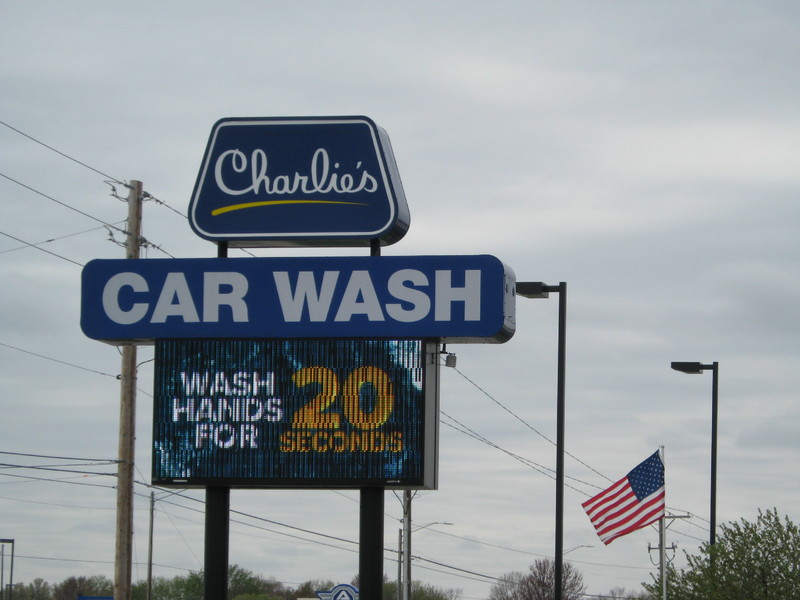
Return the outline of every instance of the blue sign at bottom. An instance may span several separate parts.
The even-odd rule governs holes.
[[[347,584],[339,584],[329,591],[317,591],[316,594],[320,600],[358,600],[359,596],[358,589],[351,585]]]

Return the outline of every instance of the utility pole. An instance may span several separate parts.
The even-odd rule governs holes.
[[[146,600],[152,600],[152,577],[153,555],[153,537],[154,515],[154,492],[151,490],[150,501],[149,528],[148,549],[147,583],[147,589]]]
[[[410,490],[404,490],[403,495],[403,544],[404,562],[403,566],[405,573],[403,579],[403,593],[402,600],[410,600],[412,576],[411,569],[411,509],[412,499]]]
[[[673,554],[677,548],[675,542],[669,547],[666,546],[666,530],[674,519],[688,519],[691,515],[664,515],[659,521],[659,545],[655,547],[648,544],[648,552],[655,550],[659,550],[659,569],[661,584],[661,589],[660,600],[667,600],[667,567],[666,550],[672,550]],[[667,519],[671,521],[667,525]]]
[[[118,453],[117,498],[114,591],[114,600],[130,600],[132,556],[134,461],[135,445],[136,365],[137,352],[135,344],[122,345],[119,440]],[[129,183],[126,253],[126,259],[138,259],[141,239],[142,199],[142,182],[133,180]]]
[[[397,581],[396,600],[402,600],[402,587],[403,559],[403,530],[401,527],[398,531],[398,566]]]

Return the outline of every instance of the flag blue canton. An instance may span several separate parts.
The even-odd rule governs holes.
[[[627,477],[635,495],[638,500],[645,498],[653,493],[664,485],[664,467],[658,452],[655,453],[628,473]]]

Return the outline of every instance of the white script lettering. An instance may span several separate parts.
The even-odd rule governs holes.
[[[332,164],[328,152],[323,148],[319,148],[313,153],[307,174],[302,174],[296,171],[292,174],[268,175],[268,158],[265,150],[257,149],[252,151],[249,161],[245,153],[237,149],[226,150],[217,158],[214,171],[215,181],[220,190],[226,194],[236,196],[251,193],[257,195],[262,192],[267,195],[292,195],[297,193],[308,194],[318,193],[325,194],[332,192],[342,194],[351,194],[361,192],[372,193],[378,191],[378,183],[375,177],[362,167],[362,161],[356,163],[356,171],[362,170],[360,175],[351,173],[339,173],[340,163],[336,162]],[[229,186],[225,180],[226,164],[232,173],[241,174],[250,171],[250,186],[239,189]]]

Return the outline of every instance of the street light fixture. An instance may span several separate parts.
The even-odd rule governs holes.
[[[418,526],[413,529],[412,528],[412,533],[429,527],[435,525],[453,525],[453,523],[449,522],[435,521],[419,526]]]
[[[717,469],[717,425],[718,403],[718,362],[714,362],[710,364],[705,364],[698,362],[671,362],[671,369],[688,374],[700,374],[705,371],[712,370],[712,418],[711,441],[711,471],[710,494],[710,533],[709,542],[710,546],[714,546],[716,535],[716,491]]]
[[[565,380],[567,283],[561,282],[557,285],[548,285],[541,282],[517,282],[515,288],[516,294],[528,298],[548,298],[550,292],[559,293],[558,355],[557,376],[557,414],[556,465],[555,548],[554,558],[555,600],[562,600],[563,594],[563,521],[564,505],[565,407]]]

